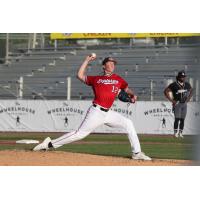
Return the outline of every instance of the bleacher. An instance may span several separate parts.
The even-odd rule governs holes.
[[[157,48],[153,47],[139,48],[121,47],[93,48],[91,49],[85,48],[77,48],[59,49],[55,52],[54,49],[36,49],[28,52],[19,50],[10,54],[9,63],[0,65],[0,99],[14,99],[18,98],[18,92],[19,86],[18,81],[20,77],[23,77],[23,99],[67,99],[67,77],[71,77],[71,99],[90,99],[94,97],[91,88],[81,83],[76,77],[76,72],[86,56],[92,52],[97,53],[97,59],[88,68],[88,74],[93,75],[100,74],[102,71],[101,63],[103,58],[107,56],[113,56],[118,62],[115,72],[122,76],[129,84],[130,88],[133,88],[135,92],[139,96],[139,100],[151,100],[151,93],[153,96],[153,100],[164,100],[163,92],[169,78],[175,80],[176,73],[180,70],[186,70],[189,79],[193,79],[195,88],[195,80],[198,79],[198,74],[200,62],[200,52],[198,47],[163,47]]]

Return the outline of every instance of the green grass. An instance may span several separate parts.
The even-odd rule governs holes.
[[[149,135],[139,135],[140,140],[142,149],[146,154],[154,158],[167,159],[184,159],[188,160],[192,158],[192,154],[194,145],[193,143],[194,139],[192,136],[188,136],[183,139],[176,139],[171,136]],[[85,153],[99,155],[114,156],[127,157],[131,157],[131,150],[129,142],[126,135],[97,134],[92,134],[81,141],[90,142],[86,144],[73,143],[63,146],[56,150],[63,151],[72,152]],[[4,140],[14,141],[22,139],[34,139],[42,141],[47,135],[52,138],[56,138],[62,134],[58,134],[52,133],[51,134],[45,133],[37,134],[31,133],[24,133],[20,134],[16,133],[12,134],[3,133],[2,135],[0,132],[0,140]],[[30,150],[36,145],[18,144],[12,145],[4,144],[0,144],[0,150],[9,150],[13,149],[22,150],[22,149],[26,150]],[[106,143],[97,144],[91,142],[105,142]]]
[[[69,145],[65,145],[59,149],[63,151],[82,153],[85,153],[97,155],[115,156],[128,157],[132,156],[131,155],[130,151],[131,151],[129,144],[92,144],[67,144]]]
[[[131,149],[129,144],[125,144],[71,144],[65,145],[58,150],[81,153],[86,153],[98,155],[117,156],[126,157],[130,157],[131,155]],[[167,159],[183,159],[190,160],[192,155],[192,145],[176,145],[178,146],[171,144],[145,144],[141,143],[142,149],[146,154],[154,158]]]

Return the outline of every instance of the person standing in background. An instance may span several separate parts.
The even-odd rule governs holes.
[[[178,74],[176,77],[176,81],[172,83],[164,89],[164,94],[169,101],[172,102],[172,106],[175,118],[174,123],[174,135],[177,139],[179,137],[183,138],[184,121],[186,117],[187,111],[187,104],[190,100],[192,96],[192,90],[193,90],[190,84],[191,83],[186,82],[186,76],[185,71],[181,70],[183,71],[178,72]],[[172,96],[169,94],[172,93]]]

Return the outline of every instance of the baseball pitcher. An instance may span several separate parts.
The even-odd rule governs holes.
[[[119,94],[120,99],[126,102],[134,103],[138,97],[134,95],[132,90],[128,87],[128,83],[122,78],[118,75],[114,73],[116,62],[112,57],[107,57],[102,61],[103,69],[103,74],[95,76],[87,76],[86,71],[88,64],[96,58],[96,54],[92,54],[87,56],[82,64],[79,69],[77,74],[77,78],[85,84],[92,87],[94,94],[94,99],[91,106],[89,108],[84,119],[81,124],[77,130],[66,134],[56,139],[52,140],[48,137],[40,144],[36,146],[33,150],[36,151],[43,150],[47,150],[50,148],[57,148],[65,144],[80,140],[84,138],[89,135],[92,131],[101,125],[104,124],[108,125],[112,127],[121,127],[125,130],[128,135],[129,140],[131,145],[132,153],[132,159],[143,160],[151,160],[151,158],[147,156],[142,152],[139,140],[135,129],[133,124],[131,120],[123,116],[118,113],[111,110],[110,109],[115,99]]]

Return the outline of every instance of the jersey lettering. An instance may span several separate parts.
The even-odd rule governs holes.
[[[110,75],[112,76],[103,76],[105,75],[99,76],[87,76],[86,79],[86,84],[92,86],[93,91],[95,96],[93,102],[94,103],[99,105],[105,108],[110,108],[112,105],[118,93],[119,89],[124,89],[128,87],[128,85],[126,81],[119,76],[115,74]]]

